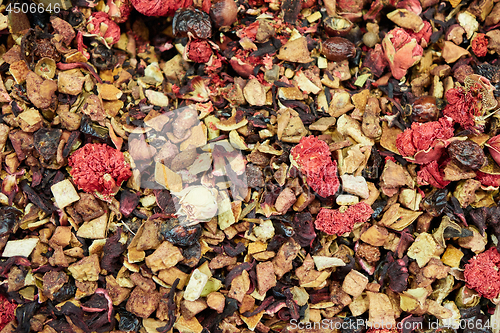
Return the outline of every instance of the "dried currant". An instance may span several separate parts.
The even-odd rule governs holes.
[[[411,117],[412,121],[421,123],[433,121],[437,120],[439,115],[439,111],[436,104],[436,99],[431,96],[422,96],[415,100],[413,104],[412,112]]]
[[[451,143],[448,147],[448,153],[451,158],[464,166],[469,168],[473,170],[477,170],[481,168],[484,164],[486,162],[486,158],[483,149],[476,143],[467,139],[466,141],[455,141]]]
[[[177,11],[173,19],[172,25],[173,29],[174,36],[179,37],[186,37],[190,33],[196,38],[205,39],[210,38],[212,33],[212,29],[211,25],[210,16],[206,13],[198,9],[190,9],[182,8]]]
[[[442,214],[443,210],[446,208],[447,202],[446,198],[449,192],[447,189],[436,189],[436,190],[426,195],[422,203],[424,210],[428,212],[432,216],[436,217]]]
[[[0,237],[6,235],[12,231],[19,221],[20,217],[22,216],[22,212],[15,208],[11,207],[0,207]]]
[[[99,69],[103,70],[106,69],[110,69],[116,65],[117,59],[113,52],[113,50],[106,47],[102,44],[97,44],[91,51],[91,60],[93,65]]]

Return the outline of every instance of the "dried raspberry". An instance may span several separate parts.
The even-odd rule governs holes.
[[[5,326],[13,320],[15,319],[15,315],[14,315],[17,305],[14,303],[10,303],[1,293],[0,295],[0,331],[3,330]]]
[[[423,47],[427,46],[430,40],[433,30],[432,32],[432,27],[430,23],[428,21],[424,21],[424,26],[420,31],[416,33],[411,30],[406,30],[410,35],[411,37],[416,39],[419,44]]]
[[[331,235],[335,234],[337,235],[341,235],[345,233],[351,232],[355,224],[367,221],[373,212],[372,208],[368,204],[361,202],[350,207],[344,212],[337,210],[322,208],[316,217],[315,226],[317,229]]]
[[[105,144],[88,144],[73,153],[68,160],[69,166],[73,167],[70,172],[74,182],[81,190],[90,193],[94,193],[103,200],[110,201],[117,192],[122,183],[128,179],[132,174],[129,166],[124,159],[123,153]]]
[[[90,16],[87,26],[89,33],[99,35],[105,39],[108,44],[114,44],[118,42],[120,38],[120,29],[118,25],[113,21],[110,18],[107,13],[101,12],[95,12]]]
[[[465,266],[464,276],[468,288],[475,290],[483,296],[489,299],[492,299],[497,297],[500,291],[500,255],[497,249],[493,247],[486,251],[472,258]]]
[[[488,48],[488,39],[487,39],[485,34],[479,33],[478,33],[474,39],[472,41],[471,46],[472,44],[472,49],[475,55],[479,57],[483,57],[486,56]]]

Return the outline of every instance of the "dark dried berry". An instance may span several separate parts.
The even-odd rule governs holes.
[[[5,207],[0,207],[0,237],[6,235],[12,231],[18,223],[20,218],[22,215],[21,211],[15,208],[11,207],[7,207],[3,206]]]
[[[56,155],[62,133],[62,129],[52,129],[42,128],[34,133],[34,140],[35,148],[42,157],[47,161],[51,160]]]
[[[465,141],[455,141],[451,143],[448,147],[448,153],[451,158],[464,166],[469,168],[473,170],[477,170],[481,168],[485,163],[486,159],[483,149],[476,143],[472,141],[469,140]]]
[[[350,41],[344,38],[340,37],[331,37],[322,43],[321,52],[328,60],[337,62],[342,61],[355,56],[356,54],[356,48],[354,44]]]
[[[424,210],[431,215],[435,217],[440,216],[443,211],[446,207],[447,203],[446,197],[447,197],[449,191],[446,189],[437,189],[426,195],[422,203]]]
[[[421,123],[433,121],[437,120],[439,115],[439,111],[436,104],[436,99],[431,96],[423,96],[414,101],[412,111],[411,117],[412,121]]]
[[[204,12],[197,9],[190,9],[182,8],[177,11],[173,19],[172,27],[174,36],[179,37],[186,37],[190,33],[196,38],[205,39],[210,38],[212,33],[211,24],[210,18],[208,14]]]
[[[163,224],[160,232],[165,239],[175,245],[184,246],[190,246],[196,243],[201,235],[201,225],[187,226],[177,225],[173,227],[168,224]]]
[[[110,69],[114,67],[117,61],[117,57],[114,54],[112,49],[109,49],[102,44],[98,44],[96,47],[92,48],[91,53],[91,60],[93,65],[99,69],[103,70],[106,69]]]

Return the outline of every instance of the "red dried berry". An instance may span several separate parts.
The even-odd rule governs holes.
[[[488,250],[472,258],[465,266],[464,276],[468,288],[473,289],[488,299],[496,298],[500,292],[500,255],[498,251],[494,246]]]
[[[88,144],[73,153],[69,158],[68,163],[72,168],[69,172],[73,178],[74,183],[82,190],[89,193],[93,193],[104,200],[110,201],[117,192],[122,183],[128,179],[132,174],[130,167],[125,161],[123,153],[105,144]]]
[[[477,83],[476,86],[472,87],[467,91],[463,87],[449,89],[446,93],[446,97],[448,104],[443,111],[444,115],[452,118],[454,122],[460,124],[461,127],[466,130],[470,130],[482,132],[483,130],[483,125],[477,124],[476,125],[475,118],[481,116],[482,111],[480,107],[482,99],[482,93],[480,92],[481,86]]]

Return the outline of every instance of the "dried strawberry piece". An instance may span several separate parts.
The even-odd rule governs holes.
[[[117,192],[122,183],[128,179],[132,174],[130,167],[125,161],[123,153],[105,144],[88,144],[74,152],[69,158],[68,163],[72,168],[70,172],[74,182],[80,189],[86,192],[94,194],[104,200],[110,201]]]
[[[197,63],[207,63],[212,55],[212,50],[209,43],[205,40],[200,39],[196,39],[189,42],[187,46],[186,55],[187,53],[187,58]]]
[[[422,186],[423,185],[431,185],[434,187],[442,189],[446,187],[451,181],[444,181],[444,173],[442,169],[438,164],[437,161],[433,161],[423,166],[422,166],[421,170],[417,172],[417,183]]]
[[[487,39],[485,34],[479,33],[478,33],[471,43],[472,49],[475,55],[479,57],[483,57],[486,56],[488,48],[488,39]]]
[[[444,151],[444,149],[448,144],[447,140],[453,137],[453,123],[452,118],[444,117],[436,121],[425,123],[421,123],[413,122],[411,128],[399,134],[396,140],[396,146],[400,154],[407,159],[418,164],[423,164],[428,163],[440,157]]]
[[[361,202],[349,207],[346,211],[342,212],[339,210],[335,210],[324,208],[323,207],[316,217],[315,226],[317,229],[331,235],[335,234],[337,235],[341,235],[345,233],[351,232],[355,224],[367,221],[373,213],[373,209],[367,203]]]
[[[301,172],[305,174],[307,178],[307,182],[320,196],[325,197],[333,195],[337,192],[340,185],[337,175],[337,162],[331,160],[329,148],[325,141],[320,140],[313,136],[310,136],[302,138],[298,145],[291,149],[291,154],[292,158],[297,164]]]
[[[118,42],[120,38],[120,29],[118,25],[112,20],[110,18],[107,13],[101,12],[95,12],[90,16],[87,27],[90,34],[95,34],[100,35],[105,39],[108,44],[114,44]]]
[[[496,298],[500,292],[500,254],[496,248],[490,248],[490,249],[472,258],[465,266],[464,276],[468,288],[473,289],[488,299]]]
[[[446,93],[446,97],[448,104],[443,111],[444,115],[452,118],[454,122],[459,124],[463,129],[483,132],[483,126],[475,123],[475,117],[481,116],[482,114],[480,106],[483,97],[480,91],[481,87],[478,83],[467,91],[462,87],[449,89]]]
[[[0,331],[4,329],[5,326],[13,320],[15,319],[15,315],[14,315],[17,305],[14,303],[9,302],[1,293],[0,295]]]

